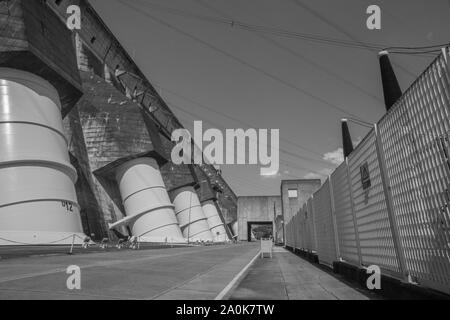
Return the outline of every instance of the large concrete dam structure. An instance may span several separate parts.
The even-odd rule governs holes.
[[[94,240],[111,239],[118,237],[135,236],[142,242],[184,242],[188,241],[225,242],[234,236],[229,226],[236,220],[236,196],[217,170],[211,165],[175,165],[170,161],[171,131],[183,127],[178,120],[101,19],[87,1],[35,1],[13,0],[6,3],[7,14],[0,16],[0,159],[0,245],[51,245],[81,243],[88,237]],[[68,5],[79,5],[83,19],[81,30],[69,30],[66,25]]]

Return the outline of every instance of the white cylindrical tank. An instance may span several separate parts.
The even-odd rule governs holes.
[[[161,175],[159,166],[156,160],[146,157],[142,157],[127,162],[119,167],[116,172],[116,178],[118,182],[122,199],[127,216],[126,220],[129,221],[133,236],[139,237],[141,242],[183,242],[185,241],[178,225],[174,210]]]
[[[173,202],[175,206],[175,210],[179,224],[183,233],[183,235],[191,241],[213,241],[213,236],[211,232],[205,215],[196,192],[192,186],[187,186],[175,190],[173,196]]]
[[[239,237],[238,221],[237,220],[233,222],[231,226],[233,234],[234,238],[235,236],[236,241]]]
[[[75,169],[70,164],[67,142],[63,132],[60,101],[58,93],[54,87],[45,80],[31,73],[7,68],[0,68],[0,245],[49,244],[71,244],[75,234],[75,243],[82,243],[84,237],[74,184],[77,178]]]
[[[211,232],[213,235],[215,242],[224,242],[228,240],[228,237],[226,232],[225,227],[220,217],[215,204],[213,200],[208,200],[203,203],[202,206],[204,212]]]

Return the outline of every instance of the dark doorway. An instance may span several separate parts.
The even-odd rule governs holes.
[[[273,238],[273,223],[271,222],[248,222],[247,224],[248,242],[260,240],[262,238]]]

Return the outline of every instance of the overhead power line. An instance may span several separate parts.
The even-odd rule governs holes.
[[[201,119],[212,125],[217,128],[219,128],[223,130],[226,130],[222,126],[204,117],[187,110],[171,102],[167,102],[168,104],[171,108],[179,110],[189,115],[195,119]],[[333,165],[326,161],[322,159],[316,159],[304,156],[302,156],[286,150],[282,148],[279,148],[280,153],[296,158],[303,161],[313,162],[315,163],[320,162],[325,165],[329,167],[333,167]],[[310,169],[306,170],[312,171],[314,171]],[[319,172],[315,172],[313,173],[317,173]],[[282,161],[284,160],[279,160]]]
[[[298,39],[311,42],[347,48],[364,49],[371,48],[379,51],[386,47],[386,45],[374,43],[363,43],[359,41],[354,41],[334,38],[307,33],[297,32],[280,28],[252,24],[236,20],[228,17],[224,18],[213,17],[205,15],[190,12],[183,10],[167,7],[159,4],[146,1],[139,4],[153,9],[154,10],[167,13],[174,15],[205,22],[228,26],[233,28],[240,29],[261,33],[274,35],[280,37]]]
[[[246,127],[251,128],[256,126],[235,117],[230,116],[230,115],[211,108],[199,102],[178,93],[161,85],[157,81],[152,83],[157,87],[159,87],[162,91],[167,92],[172,95],[188,102],[196,106],[214,113],[229,119]],[[291,141],[285,138],[280,138],[280,140],[285,142],[300,149],[320,157],[321,159],[324,155],[299,144]]]
[[[437,50],[440,50],[440,48],[445,47],[450,45],[450,42],[446,43],[428,46],[418,46],[414,47],[408,46],[410,47],[402,46],[393,46],[384,48],[383,50],[393,50],[391,49],[399,50],[397,49],[406,50],[416,50],[431,49],[433,48]]]
[[[274,46],[292,55],[296,58],[305,61],[307,64],[320,70],[326,74],[336,79],[340,83],[344,83],[365,95],[377,101],[382,105],[385,104],[381,98],[342,76],[338,73],[332,71],[322,65],[311,59],[306,56],[300,52],[291,48],[276,40],[261,33],[250,31],[252,33],[256,36],[264,40]],[[205,8],[223,17],[230,19],[231,17],[225,13],[217,9],[201,0],[195,0],[196,3]],[[265,22],[264,20],[259,17],[255,17],[259,20]]]
[[[389,51],[389,53],[394,54],[412,55],[421,55],[425,53],[435,53],[436,55],[440,53],[442,51],[439,49],[434,49],[436,50],[420,51]]]
[[[291,2],[299,7],[303,10],[308,12],[337,31],[345,35],[353,41],[359,44],[364,48],[372,52],[376,50],[377,52],[389,46],[383,46],[383,48],[374,48],[373,44],[363,42],[359,40],[350,33],[336,23],[335,23],[328,18],[324,16],[320,13],[313,9],[302,1],[298,0],[291,0]],[[409,75],[413,78],[416,79],[418,76],[406,68],[396,63],[392,63],[397,67],[405,73]]]
[[[210,43],[195,36],[183,30],[140,9],[122,0],[118,0],[120,3],[136,12],[141,14],[166,27],[191,39],[202,44],[210,49],[220,53],[228,58],[245,66],[275,81],[299,92],[308,97],[321,103],[321,105],[339,112],[359,119],[365,121],[357,115],[318,96],[269,72],[246,61],[230,53],[215,46]]]

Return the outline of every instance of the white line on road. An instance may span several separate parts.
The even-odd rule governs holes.
[[[224,289],[216,296],[214,300],[223,300],[226,295],[231,291],[242,278],[243,276],[246,272],[260,255],[260,250],[251,261],[240,271]]]

